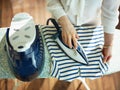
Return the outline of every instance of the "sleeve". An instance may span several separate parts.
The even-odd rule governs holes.
[[[57,20],[61,17],[65,15],[66,15],[66,14],[60,1],[61,0],[47,0],[47,10],[51,12],[52,14]]]
[[[118,24],[118,16],[119,14],[118,10],[120,3],[120,1],[118,0],[103,0],[102,4],[102,8],[101,21],[104,28],[104,32],[112,34],[114,33],[116,25]]]

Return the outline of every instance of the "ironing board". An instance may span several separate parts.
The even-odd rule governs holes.
[[[10,70],[7,60],[8,58],[7,59],[7,54],[5,50],[4,51],[5,41],[5,35],[7,28],[0,28],[0,78],[15,78],[15,77],[11,71]],[[42,72],[40,74],[38,77],[39,78],[49,78],[50,76],[50,58],[49,54],[47,50],[47,48],[45,44],[45,42],[44,40],[44,44],[45,48],[44,46],[45,52],[45,60]]]
[[[6,27],[4,28],[0,28],[0,78],[15,78],[11,71],[10,72],[9,66],[7,62],[7,56],[5,50],[4,52],[5,39]],[[120,37],[119,39],[120,35],[120,30],[116,30],[115,33],[114,37],[113,50],[113,56],[109,63],[110,70],[106,73],[106,75],[109,74],[116,73],[114,72],[119,72],[120,70],[120,65],[119,67],[120,63],[120,59],[119,61],[120,57]],[[45,49],[45,63],[43,69],[38,78],[48,78],[50,77],[50,73],[51,63],[50,65],[51,61],[50,56],[47,49],[45,42],[44,41]]]

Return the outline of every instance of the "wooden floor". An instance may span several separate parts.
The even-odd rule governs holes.
[[[45,6],[46,8],[46,4],[45,0],[9,0],[0,0],[0,27],[9,27],[10,25],[11,20],[13,16],[17,13],[22,12],[27,12],[32,15],[36,24],[40,24],[45,25],[46,21],[50,16],[50,14],[46,11]],[[70,83],[71,82],[60,81],[56,79],[50,78],[46,79],[37,79],[30,82],[22,82],[16,79],[0,79],[0,90],[85,90],[84,87],[79,80],[75,80]],[[120,72],[116,73],[111,75],[105,76],[101,78],[94,80],[86,80],[87,83],[91,89],[92,90],[120,90]]]

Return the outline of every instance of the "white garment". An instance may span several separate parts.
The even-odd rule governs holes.
[[[58,19],[62,16],[67,15],[71,22],[76,25],[90,24],[98,26],[103,25],[104,29],[105,32],[108,33],[114,33],[115,27],[118,23],[118,9],[120,4],[120,0],[47,0],[47,8],[52,14],[56,19]],[[101,12],[102,10],[102,14]]]

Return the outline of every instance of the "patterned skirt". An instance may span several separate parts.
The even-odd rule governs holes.
[[[79,78],[88,78],[92,79],[100,77],[105,74],[105,73],[108,69],[108,65],[106,62],[106,64],[102,62],[103,57],[102,52],[102,47],[104,43],[104,39],[103,28],[101,27],[93,27],[95,26],[88,27],[74,26],[77,32],[80,37],[78,41],[82,46],[87,56],[88,60],[88,65],[86,65],[71,59],[69,56],[67,56],[65,52],[63,52],[56,42],[52,37],[57,31],[55,27],[53,26],[40,26],[40,29],[42,33],[46,43],[48,50],[49,53],[51,57],[52,62],[51,69],[51,76],[59,79],[60,80],[65,80],[70,81]]]

